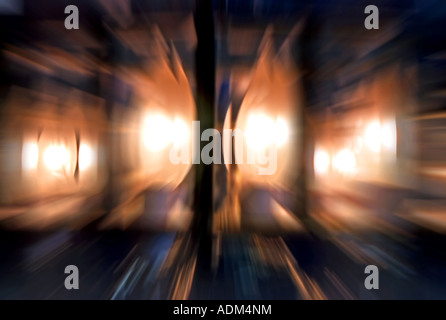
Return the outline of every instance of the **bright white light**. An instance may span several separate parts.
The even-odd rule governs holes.
[[[179,118],[175,118],[173,122],[172,133],[172,137],[173,143],[175,148],[179,148],[183,145],[188,142],[189,138],[189,129],[185,122],[181,119]]]
[[[95,158],[93,150],[88,144],[81,143],[80,145],[79,152],[79,170],[85,170],[89,168],[93,163]]]
[[[329,168],[330,164],[330,157],[328,153],[324,150],[320,149],[317,149],[314,154],[314,169],[317,174],[323,174],[327,172]]]
[[[264,150],[274,143],[279,147],[284,145],[288,141],[289,133],[289,129],[285,120],[279,117],[276,121],[269,117],[263,114],[253,114],[248,117],[245,133],[246,144],[251,149],[257,151]]]
[[[38,160],[38,155],[39,157],[38,151],[39,149],[37,143],[26,143],[23,145],[22,152],[22,165],[23,169],[28,170],[36,169],[37,168]]]
[[[356,159],[354,153],[348,149],[344,149],[340,151],[336,154],[336,155],[333,162],[333,166],[341,173],[345,174],[348,173],[352,173],[355,171],[356,167]]]
[[[395,121],[386,121],[388,122],[384,123],[381,129],[381,142],[383,147],[387,150],[394,152],[396,151],[396,130]]]
[[[373,152],[379,153],[383,149],[394,152],[396,147],[396,130],[394,121],[386,121],[383,125],[378,121],[372,121],[367,127],[365,131],[365,136],[364,138],[367,145]]]
[[[377,153],[380,152],[381,148],[381,126],[379,122],[377,121],[372,121],[367,127],[365,131],[365,135],[364,139],[366,144],[370,150]]]
[[[270,118],[262,114],[255,114],[248,117],[246,130],[245,135],[247,146],[252,149],[258,151],[265,149],[270,145],[273,140],[275,131],[275,125],[274,121]]]
[[[69,153],[67,149],[63,146],[59,145],[52,145],[45,149],[44,156],[43,160],[46,167],[51,170],[58,170],[69,163]]]
[[[289,134],[289,130],[288,125],[284,119],[279,117],[276,121],[276,143],[278,147],[280,147],[284,145],[288,140]]]
[[[149,115],[145,120],[143,131],[143,137],[145,145],[148,148],[152,151],[159,151],[167,147],[171,143],[172,139],[172,121],[165,116],[160,114],[156,114],[154,115]]]

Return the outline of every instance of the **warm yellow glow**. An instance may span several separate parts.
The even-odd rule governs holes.
[[[353,151],[357,154],[361,152],[363,148],[363,141],[362,137],[356,137],[353,141]]]
[[[155,114],[153,115],[149,115],[145,120],[143,131],[143,137],[145,145],[149,150],[154,151],[159,151],[167,147],[171,143],[172,133],[172,121],[164,115],[160,114]]]
[[[82,143],[80,144],[79,153],[79,170],[85,170],[92,166],[94,162],[95,158],[93,150],[88,144]]]
[[[352,173],[356,170],[356,158],[354,154],[351,150],[347,149],[343,149],[337,153],[334,159],[333,164],[334,168],[341,173],[345,174]]]
[[[316,149],[315,153],[314,154],[314,169],[317,174],[325,174],[328,170],[330,166],[330,157],[328,153],[324,150],[320,149]]]
[[[261,113],[256,114],[251,114],[248,118],[246,126],[245,137],[248,148],[257,151],[264,150],[274,143],[279,147],[283,146],[288,141],[289,133],[288,126],[284,119],[279,117],[276,121],[269,117]]]
[[[69,162],[69,153],[67,149],[63,146],[61,145],[53,145],[48,147],[47,147],[44,153],[43,160],[46,167],[51,170],[58,170],[70,163]]]
[[[22,168],[26,170],[30,170],[35,169],[37,168],[39,153],[39,149],[37,143],[26,143],[23,145],[22,154]]]

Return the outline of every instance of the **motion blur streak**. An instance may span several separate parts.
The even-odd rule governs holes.
[[[0,46],[0,299],[446,299],[446,77],[446,1],[375,0],[373,4],[379,8],[379,29],[367,30],[364,25],[366,1],[234,0],[26,0],[1,2],[0,15]],[[171,163],[168,150],[193,145],[192,122],[199,120],[202,128],[244,132],[242,148],[235,148],[232,136],[223,136],[220,164]],[[65,289],[65,266],[77,265],[80,275],[79,291]],[[75,4],[79,10],[79,29],[66,30],[64,8]],[[368,290],[364,284],[368,264],[379,267],[379,290]],[[250,149],[255,156],[255,163],[238,162]],[[272,175],[257,174],[275,161],[277,168]]]

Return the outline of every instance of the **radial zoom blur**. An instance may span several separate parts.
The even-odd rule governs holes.
[[[442,1],[375,0],[379,13],[379,29],[366,28],[366,1],[224,0],[109,0],[0,0],[0,25],[5,31],[0,37],[0,285],[0,299],[446,299],[446,144],[446,29],[446,3]],[[73,269],[80,277],[68,276]],[[374,270],[373,280],[367,277]]]

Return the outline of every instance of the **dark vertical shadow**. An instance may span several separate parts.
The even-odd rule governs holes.
[[[200,122],[200,133],[209,128],[213,128],[214,122],[215,71],[215,40],[212,0],[197,0],[196,3],[194,19],[197,36],[197,45],[195,59],[196,81],[196,100],[198,119]],[[195,290],[202,292],[208,287],[207,280],[210,274],[212,246],[212,219],[213,175],[213,166],[205,164],[201,163],[195,166],[196,177],[194,195],[194,217],[192,223],[192,239],[198,252],[197,263],[195,273],[195,279],[199,276],[201,281],[194,281]],[[208,142],[200,142],[200,152]]]
[[[309,108],[312,104],[314,88],[314,81],[313,77],[316,70],[316,64],[314,59],[314,55],[317,38],[320,33],[320,24],[314,11],[310,8],[307,12],[304,27],[298,39],[294,42],[293,57],[301,72],[302,98],[301,102],[300,115],[301,136],[299,141],[301,148],[301,157],[300,161],[301,165],[299,168],[300,173],[295,183],[296,188],[295,197],[295,212],[305,223],[308,219],[308,203],[307,184],[308,164],[312,163],[312,158],[311,133],[307,123],[307,114]]]

